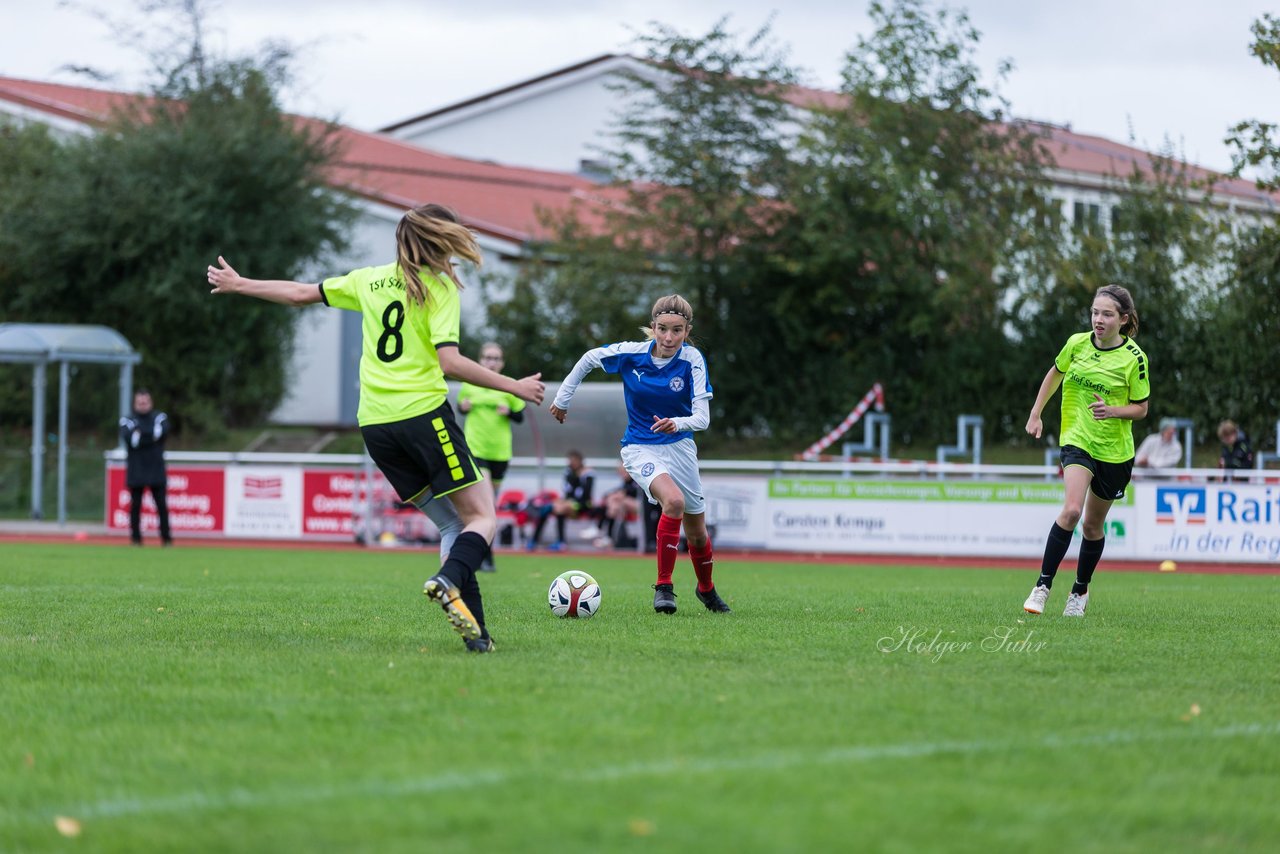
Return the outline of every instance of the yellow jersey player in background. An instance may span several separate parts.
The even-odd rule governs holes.
[[[464,382],[461,386],[458,395],[459,410],[466,416],[464,423],[464,435],[477,464],[487,471],[495,496],[501,497],[501,485],[513,454],[512,424],[523,422],[525,401],[510,393]],[[479,364],[501,374],[505,365],[503,349],[495,342],[486,342],[480,349]],[[481,571],[497,571],[491,549],[480,567]]]

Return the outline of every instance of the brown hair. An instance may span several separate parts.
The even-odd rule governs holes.
[[[1226,442],[1226,435],[1232,433],[1239,433],[1238,425],[1232,419],[1225,419],[1218,424],[1217,433],[1218,438],[1225,444]]]
[[[421,280],[421,274],[424,267],[434,275],[447,274],[460,291],[464,287],[455,275],[452,263],[454,257],[463,258],[479,266],[482,262],[480,250],[474,234],[461,221],[454,211],[441,205],[429,203],[414,208],[406,212],[396,226],[397,261],[410,301],[421,306],[427,303],[427,292]]]
[[[668,295],[659,298],[654,304],[651,313],[651,325],[640,328],[647,338],[652,339],[653,335],[652,323],[662,314],[674,314],[684,317],[688,326],[692,328],[693,318],[693,311],[689,302],[679,295]]]
[[[1098,289],[1094,297],[1105,296],[1115,301],[1119,305],[1119,314],[1128,316],[1128,321],[1121,325],[1120,333],[1132,339],[1137,336],[1139,327],[1139,317],[1132,297],[1127,289],[1117,284],[1108,284]]]

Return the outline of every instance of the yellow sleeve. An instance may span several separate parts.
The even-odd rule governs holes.
[[[358,294],[358,283],[364,278],[357,275],[362,271],[354,271],[345,275],[326,279],[321,284],[321,293],[324,303],[332,307],[351,310],[360,310]]]
[[[458,291],[454,283],[445,275],[437,277],[427,273],[424,277],[431,295],[430,316],[430,331],[432,343],[438,347],[443,344],[458,344],[460,340],[460,301]]]

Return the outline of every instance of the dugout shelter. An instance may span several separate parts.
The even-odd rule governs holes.
[[[119,399],[121,416],[127,414],[131,406],[133,366],[143,359],[122,334],[112,328],[100,325],[25,323],[0,323],[0,362],[33,365],[32,461],[31,516],[34,520],[43,518],[43,463],[46,428],[46,391],[48,367],[55,363],[59,369],[57,485],[57,521],[61,525],[66,523],[66,472],[68,412],[72,363],[114,364],[119,366]]]

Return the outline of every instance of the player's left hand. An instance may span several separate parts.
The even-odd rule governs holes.
[[[671,418],[660,418],[654,415],[654,423],[651,427],[651,432],[671,434],[677,432],[677,426]]]
[[[237,272],[227,263],[223,257],[219,255],[217,267],[210,265],[207,269],[207,276],[208,282],[212,287],[211,293],[215,294],[236,292],[235,284],[240,278]]]
[[[1095,400],[1089,404],[1094,420],[1104,420],[1112,416],[1111,409],[1106,403],[1102,397],[1095,392],[1094,395]]]

